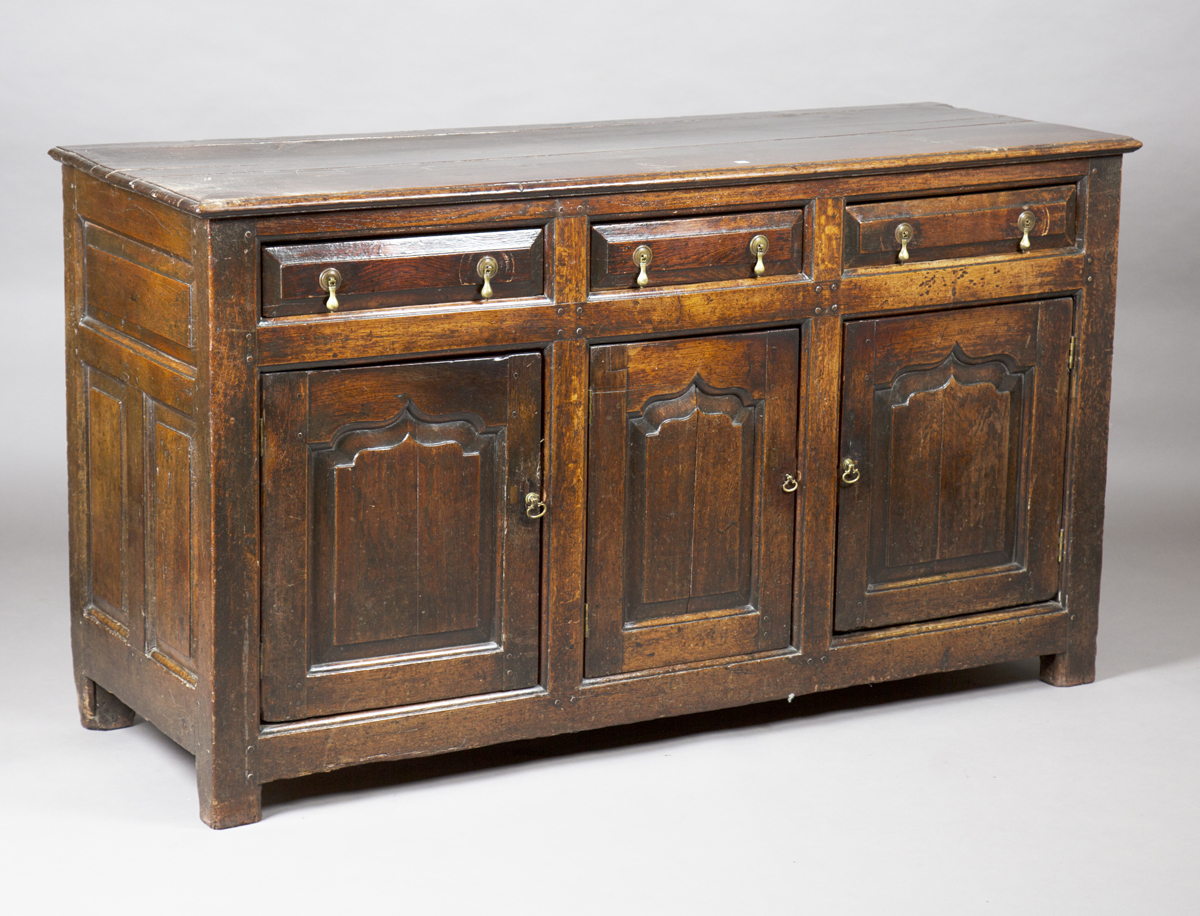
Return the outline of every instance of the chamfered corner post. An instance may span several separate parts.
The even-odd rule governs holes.
[[[1086,275],[1078,303],[1073,360],[1071,439],[1067,458],[1068,488],[1064,518],[1063,601],[1069,617],[1068,648],[1061,652],[1041,658],[1041,679],[1059,687],[1093,682],[1095,674],[1106,479],[1116,288],[1121,156],[1108,156],[1092,160],[1089,167],[1086,230]]]
[[[257,698],[259,674],[258,415],[254,223],[248,220],[197,220],[193,224],[193,242],[201,316],[198,325],[199,362],[197,388],[207,403],[197,403],[197,424],[201,445],[201,517],[207,518],[199,577],[200,660],[197,690],[197,774],[201,819],[215,829],[256,822],[261,818],[261,787],[255,772],[259,718]]]

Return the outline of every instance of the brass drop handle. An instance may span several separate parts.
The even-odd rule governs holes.
[[[1026,210],[1019,215],[1017,222],[1017,228],[1022,231],[1022,237],[1019,244],[1019,249],[1021,253],[1027,253],[1031,248],[1030,232],[1034,229],[1036,222],[1036,216],[1032,211]]]
[[[911,241],[913,236],[913,227],[908,222],[903,222],[896,227],[895,234],[896,241],[900,243],[901,247],[897,257],[898,262],[902,264],[908,261],[910,257],[907,246],[909,241]]]
[[[760,234],[753,237],[750,243],[750,253],[756,257],[756,261],[753,271],[756,277],[760,277],[764,275],[766,271],[763,258],[769,247],[769,242],[766,236]]]
[[[526,493],[525,500],[525,511],[527,516],[532,519],[538,519],[545,515],[547,510],[547,505],[541,498],[540,494],[535,492]]]
[[[633,251],[633,260],[639,271],[636,281],[638,287],[645,287],[649,282],[647,270],[652,261],[652,253],[650,247],[645,245],[640,245]]]
[[[499,267],[496,259],[488,254],[478,261],[476,269],[478,275],[483,281],[481,292],[481,297],[486,300],[492,298],[494,292],[490,281],[496,274]]]
[[[798,489],[799,483],[796,477],[789,473],[786,474],[781,489],[786,493],[793,493]]]
[[[841,468],[842,472],[841,477],[842,482],[848,485],[852,485],[858,482],[861,476],[859,468],[856,462],[850,458],[846,458],[842,460]]]
[[[342,278],[339,271],[334,268],[326,268],[319,276],[318,282],[320,287],[328,292],[328,297],[326,301],[326,308],[330,311],[337,311],[340,304],[337,298],[336,293],[337,289],[342,282]]]

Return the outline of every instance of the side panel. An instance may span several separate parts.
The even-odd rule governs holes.
[[[69,168],[64,170],[64,232],[67,260],[67,362],[70,535],[74,653],[81,714],[87,727],[108,728],[130,724],[135,710],[188,750],[195,750],[195,612],[198,583],[194,562],[200,524],[194,507],[198,483],[195,469],[194,412],[195,371],[185,360],[193,357],[191,303],[193,298],[190,221],[181,214],[107,186]]]

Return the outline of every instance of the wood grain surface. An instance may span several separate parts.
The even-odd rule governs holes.
[[[80,719],[88,729],[124,728],[139,714],[196,756],[201,818],[216,828],[258,820],[263,782],[338,767],[771,700],[796,694],[1041,655],[1043,679],[1064,686],[1094,677],[1122,155],[1141,145],[1130,138],[929,104],[518,128],[54,149],[63,166],[72,648]],[[340,311],[330,312],[315,278],[329,265],[343,273]],[[476,266],[485,253],[498,259],[494,299],[482,300]],[[909,263],[896,263],[895,224],[913,223]],[[638,288],[632,250],[651,245],[650,283]],[[769,237],[763,276],[753,275],[752,235]],[[1038,216],[1025,254],[1015,218],[1027,208]],[[843,483],[846,457],[862,475]]]
[[[91,175],[195,214],[217,214],[381,203],[386,200],[463,200],[483,196],[521,197],[624,187],[661,187],[703,180],[714,183],[777,180],[802,175],[849,173],[861,168],[918,167],[1131,151],[1141,144],[1127,137],[928,103],[917,104],[650,120],[595,122],[566,125],[384,134],[54,148],[51,155]]]

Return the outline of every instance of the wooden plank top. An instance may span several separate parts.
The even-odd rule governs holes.
[[[1130,152],[1142,144],[1129,137],[927,103],[918,104],[503,128],[362,135],[56,147],[49,155],[109,183],[149,196],[185,211],[208,216],[407,203],[531,197],[668,187],[684,182],[736,184],[814,176]]]

